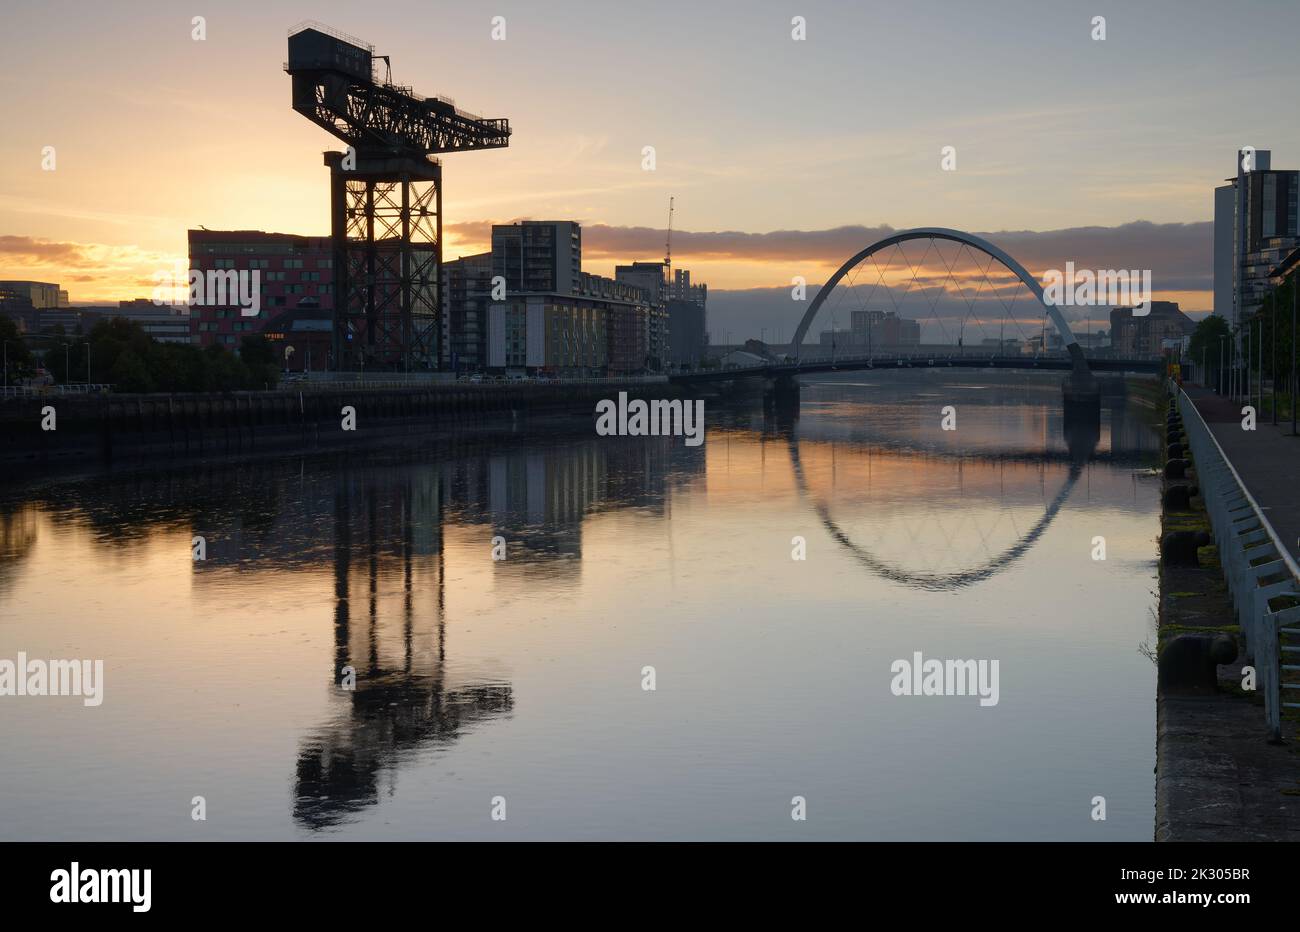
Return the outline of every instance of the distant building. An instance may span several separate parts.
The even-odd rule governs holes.
[[[117,312],[106,309],[100,315],[103,320],[119,317],[139,324],[144,332],[159,342],[178,343],[191,343],[189,307],[170,305],[156,306],[152,300],[140,298],[129,301],[120,301]]]
[[[849,330],[837,329],[820,333],[820,344],[826,346],[860,349],[865,353],[886,352],[903,348],[914,348],[920,345],[920,323],[914,320],[901,318],[894,312],[864,310],[851,312]]]
[[[442,367],[454,371],[479,371],[487,366],[488,319],[493,271],[493,252],[486,252],[442,263]]]
[[[503,277],[508,292],[526,292],[568,294],[572,292],[581,273],[581,226],[575,221],[546,221],[526,220],[513,224],[492,226],[491,235],[492,275]]]
[[[11,281],[0,281],[0,291],[15,297],[24,298],[36,309],[68,307],[67,291],[63,290],[55,283],[13,280]]]
[[[890,349],[900,347],[914,347],[920,344],[920,326],[918,321],[901,318],[894,312],[872,310],[852,311],[850,319],[850,344],[857,346]]]
[[[1132,308],[1115,308],[1110,312],[1111,334],[1111,355],[1121,358],[1135,358],[1162,354],[1166,341],[1175,340],[1180,342],[1194,331],[1195,323],[1181,311],[1177,302],[1152,301],[1149,314],[1142,316],[1134,316]]]
[[[293,372],[324,371],[330,358],[333,326],[332,313],[316,307],[300,305],[296,308],[284,311],[272,317],[262,331],[262,335],[275,347],[277,361],[282,370]]]
[[[579,273],[575,290],[570,294],[546,293],[507,294],[507,301],[488,304],[488,367],[495,369],[518,369],[564,377],[591,377],[609,373],[624,374],[644,371],[648,366],[646,343],[642,342],[650,309],[644,290],[601,276]]]
[[[691,285],[690,270],[678,269],[674,271],[674,280],[669,286],[669,296],[667,306],[668,328],[668,362],[674,366],[697,366],[706,355],[708,344],[707,321],[707,284]]]
[[[0,290],[0,313],[13,321],[20,333],[34,335],[53,332],[62,327],[64,333],[69,336],[86,333],[100,320],[104,308],[35,308],[25,295],[19,296]]]
[[[650,302],[658,307],[666,305],[668,298],[668,283],[665,277],[666,267],[662,261],[636,261],[629,265],[620,265],[615,267],[615,277],[617,281],[640,287],[645,291]]]
[[[1078,332],[1074,333],[1076,341],[1086,354],[1107,350],[1110,345],[1109,333],[1104,330]],[[1048,333],[1048,344],[1049,350],[1055,352],[1064,350],[1064,341],[1060,333],[1053,330]]]
[[[722,355],[719,362],[722,368],[739,367],[751,367],[769,364],[771,360],[760,354],[741,349],[734,349]]]
[[[649,279],[642,285],[581,271],[581,227],[574,221],[525,221],[492,227],[492,253],[468,257],[448,266],[444,279],[447,354],[444,363],[451,366],[453,352],[458,368],[516,369],[559,376],[580,377],[653,371],[662,367],[667,351],[667,316],[661,293]],[[492,280],[500,276],[505,286],[505,300],[492,301]],[[662,281],[662,265],[655,263],[655,273]]]
[[[334,307],[332,242],[330,238],[249,231],[188,230],[190,270],[256,270],[260,272],[260,310],[256,316],[244,316],[237,304],[191,306],[190,311],[191,342],[202,346],[221,345],[236,351],[243,336],[261,332],[270,320],[283,311],[301,306],[331,316]]]
[[[987,337],[980,340],[979,349],[994,355],[1014,356],[1020,354],[1022,349],[1022,342],[1018,337],[1012,338]]]
[[[643,360],[637,369],[619,371],[637,371],[646,369],[649,359],[649,367],[657,370],[673,364],[670,342],[669,304],[671,297],[670,284],[665,277],[666,267],[662,261],[635,261],[630,265],[615,266],[615,281],[643,289],[647,299],[647,311],[642,324],[643,332],[635,337],[643,346],[642,354]]]
[[[1300,171],[1272,171],[1270,150],[1254,150],[1253,154],[1244,149],[1237,152],[1236,175],[1215,191],[1214,276],[1214,313],[1223,316],[1235,327],[1256,309],[1271,286],[1269,274],[1287,254],[1300,243]]]

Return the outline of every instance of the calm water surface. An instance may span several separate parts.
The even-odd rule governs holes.
[[[7,482],[0,501],[0,657],[103,658],[106,698],[96,709],[76,698],[0,697],[0,839],[1151,839],[1153,818],[1154,668],[1144,652],[1153,639],[1159,483],[1146,474],[1159,448],[1146,411],[1134,403],[1104,409],[1100,435],[1065,436],[1056,379],[1003,374],[861,373],[807,386],[794,424],[765,422],[759,409],[711,407],[707,440],[597,438],[588,425],[508,441],[442,440],[338,457],[202,465],[33,486]],[[976,697],[894,697],[890,664],[919,650],[925,658],[997,658],[1001,701],[983,709]],[[791,821],[791,797],[806,797],[808,821]],[[957,431],[940,430],[942,406],[956,407]],[[191,560],[192,536],[207,538],[207,560]],[[207,821],[191,820],[192,797],[206,797]],[[1106,797],[1107,821],[1091,820],[1093,796]],[[342,667],[356,669],[355,691],[338,687]],[[805,538],[807,560],[791,559],[793,537]],[[496,796],[506,798],[506,821],[490,818]],[[493,537],[505,538],[506,560],[492,560]],[[657,690],[642,690],[645,666],[654,666]],[[1105,537],[1106,560],[1091,559],[1096,536]]]

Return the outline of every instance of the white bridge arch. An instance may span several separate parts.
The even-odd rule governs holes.
[[[1088,372],[1088,366],[1081,347],[1059,308],[1046,302],[1041,284],[1015,259],[997,246],[977,236],[953,229],[923,227],[896,232],[868,246],[847,260],[822,287],[802,318],[794,335],[793,342],[797,354],[822,304],[848,272],[875,253],[906,241],[922,239],[940,239],[960,243],[980,251],[996,260],[1018,277],[1044,308],[1058,331],[1071,358],[1076,372]]]

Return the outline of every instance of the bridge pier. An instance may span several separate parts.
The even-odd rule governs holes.
[[[773,379],[765,379],[763,395],[764,407],[766,412],[798,416],[800,396],[800,385],[796,377],[792,375],[780,375]]]
[[[1062,384],[1063,399],[1065,420],[1067,424],[1100,425],[1101,389],[1097,379],[1090,370],[1077,343],[1068,346],[1073,362],[1073,368]]]

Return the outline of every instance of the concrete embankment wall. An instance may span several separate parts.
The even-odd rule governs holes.
[[[680,398],[683,392],[669,382],[547,385],[435,386],[405,388],[318,388],[257,392],[166,394],[45,395],[0,401],[0,462],[17,463],[100,459],[109,461],[128,454],[219,455],[265,448],[294,450],[323,448],[365,438],[399,435],[404,432],[510,421],[537,415],[593,415],[596,403],[626,390],[630,398]],[[343,430],[343,407],[354,408],[356,431]],[[55,430],[44,430],[48,407],[53,409]]]

